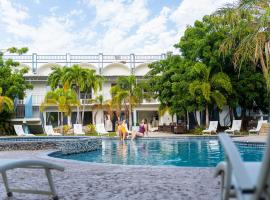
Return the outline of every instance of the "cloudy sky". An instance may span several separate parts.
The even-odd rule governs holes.
[[[51,54],[54,53],[64,53],[69,52],[75,54],[96,54],[100,52],[107,54],[128,54],[132,53],[141,54],[158,54],[169,51],[175,51],[172,45],[178,42],[185,29],[188,24],[193,24],[196,19],[201,19],[203,15],[212,13],[216,9],[227,3],[232,3],[234,0],[126,0],[0,0],[0,49],[15,46],[19,47],[28,46],[31,52]]]

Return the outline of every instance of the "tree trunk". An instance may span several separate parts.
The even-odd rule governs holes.
[[[84,122],[85,106],[85,104],[86,102],[83,103],[82,116],[82,122]],[[84,95],[84,101],[86,99],[87,93],[86,91]]]
[[[269,108],[268,113],[268,122],[270,122],[270,104],[269,102],[269,106],[268,110]]]
[[[129,105],[129,130],[132,130],[132,107],[130,102]]]
[[[62,112],[60,113],[61,119],[61,134],[64,135],[63,128],[63,124],[64,126],[63,121],[63,117],[64,113]]]
[[[98,111],[99,110],[97,110],[94,115],[94,122],[96,125],[96,119]]]
[[[206,105],[205,109],[206,123],[206,127],[209,127],[209,114],[208,105]]]
[[[187,110],[187,130],[189,130],[189,112]]]
[[[78,104],[77,109],[77,116],[76,123],[80,123],[80,107]],[[81,97],[80,93],[80,89],[78,86],[77,89],[78,100],[80,103],[80,98],[81,100],[80,95]]]

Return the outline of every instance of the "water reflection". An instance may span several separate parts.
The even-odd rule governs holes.
[[[218,141],[214,139],[198,139],[188,138],[186,139],[164,139],[160,140],[156,139],[139,140],[133,141],[103,140],[102,145],[102,149],[103,150],[79,154],[69,155],[55,155],[53,156],[68,159],[80,160],[90,162],[106,163],[130,165],[162,165],[183,166],[214,167],[219,162],[224,159],[224,154],[223,149]],[[260,161],[262,157],[263,148],[258,149],[248,146],[238,146],[240,153],[245,161]]]

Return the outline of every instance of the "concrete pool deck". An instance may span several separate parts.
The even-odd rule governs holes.
[[[192,199],[211,200],[219,199],[220,186],[219,183],[220,178],[213,178],[214,168],[193,168],[171,167],[128,166],[99,164],[69,161],[44,157],[45,151],[10,151],[8,152],[0,152],[0,159],[8,158],[35,159],[47,160],[62,165],[66,168],[65,172],[53,172],[56,187],[60,199],[71,200],[96,200],[111,199],[120,200],[124,199],[135,200],[139,199],[150,200],[160,200],[164,199],[169,200],[182,200]],[[47,183],[43,171],[37,170],[32,170],[16,169],[8,173],[11,186],[18,186],[28,188],[32,188],[47,189]],[[37,195],[14,193],[14,197],[7,198],[4,189],[2,180],[0,177],[0,199],[9,200],[45,200],[49,197]]]

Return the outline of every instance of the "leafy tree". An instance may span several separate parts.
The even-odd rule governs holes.
[[[12,99],[6,96],[0,96],[0,109],[0,113],[4,111],[5,110],[8,112],[12,112],[14,108]],[[0,95],[2,94],[2,89],[0,86]]]
[[[91,100],[91,101],[93,104],[93,110],[97,110],[94,114],[94,121],[95,125],[97,123],[96,118],[99,110],[106,110],[110,115],[111,117],[112,115],[112,108],[111,101],[109,100],[104,100],[103,96],[102,95],[98,95],[96,98]]]
[[[131,129],[132,123],[132,111],[134,107],[141,103],[144,98],[148,98],[148,94],[143,91],[145,85],[143,81],[139,82],[137,80],[135,76],[131,75],[132,76],[120,77],[116,80],[116,85],[111,88],[112,100],[114,102],[123,103],[126,111],[126,113],[128,113],[129,124],[129,128]]]
[[[57,66],[53,66],[52,69],[52,71],[48,78],[48,83],[53,91],[55,89],[62,86],[63,85],[62,78],[63,80],[63,76],[65,72],[65,67]]]
[[[77,97],[80,101],[81,97],[81,91],[83,91],[84,90],[86,86],[85,81],[86,80],[88,75],[88,71],[85,69],[84,69],[77,65],[72,65],[74,66],[65,68],[65,71],[62,78],[63,83],[65,83],[69,84],[70,87],[75,87],[75,90],[77,94]],[[77,114],[76,123],[81,123],[80,109],[80,105],[77,105]]]
[[[63,88],[57,88],[57,89],[53,91],[49,91],[46,95],[44,101],[41,105],[41,111],[43,112],[47,107],[54,106],[56,105],[58,108],[58,110],[61,114],[61,133],[63,133],[63,123],[64,115],[66,116],[70,116],[72,109],[73,106],[78,106],[80,103],[77,98],[77,96],[76,92],[72,89],[69,88],[67,84],[64,84]]]
[[[227,103],[227,97],[232,91],[232,87],[230,79],[228,75],[224,73],[220,72],[213,74],[211,72],[211,68],[208,67],[202,63],[196,63],[191,70],[192,76],[195,79],[190,83],[189,88],[189,92],[196,100],[198,99],[200,103],[203,99],[205,105],[206,121],[206,126],[210,125],[209,124],[209,105],[211,104],[215,104],[220,109],[222,109]]]
[[[221,9],[216,12],[216,15],[220,16],[223,20],[223,24],[228,27],[229,31],[226,38],[222,44],[220,49],[223,55],[232,54],[231,49],[236,49],[233,53],[233,61],[235,68],[241,70],[242,68],[247,66],[246,63],[251,63],[254,67],[259,67],[261,70],[267,87],[268,95],[270,94],[269,60],[270,58],[270,22],[269,24],[270,15],[269,8],[270,10],[270,5],[268,0],[240,0],[237,4],[228,6]]]
[[[28,49],[26,48],[22,48],[20,49],[13,47],[1,52],[0,53],[0,83],[1,93],[2,97],[7,97],[14,101],[14,99],[23,99],[25,96],[25,91],[29,89],[32,89],[32,85],[28,82],[25,80],[24,76],[28,71],[29,69],[25,67],[20,66],[20,63],[14,61],[10,59],[4,61],[3,58],[3,54],[7,52],[14,54],[21,54],[26,53]],[[13,130],[10,125],[10,118],[12,117],[13,111],[11,104],[11,102],[8,102],[7,98],[2,98],[2,100],[5,100],[9,109],[4,109],[0,114],[0,130],[6,134],[11,132],[12,134]]]
[[[52,68],[53,70],[51,74],[50,74],[48,78],[48,82],[51,87],[53,90],[60,87],[61,88],[64,84],[68,84],[70,88],[71,87],[74,87],[75,91],[76,91],[77,97],[80,100],[82,97],[82,92],[84,92],[85,98],[93,89],[94,93],[101,89],[103,78],[95,73],[95,71],[91,69],[86,69],[81,67],[77,65],[74,65],[70,67],[65,67],[55,66]],[[76,123],[81,123],[84,119],[85,107],[85,103],[83,106],[82,113],[82,117],[80,114],[80,106],[78,103],[77,108],[77,114]]]
[[[92,92],[90,91],[93,91],[95,95],[99,89],[100,90],[101,90],[103,81],[104,81],[103,77],[96,74],[94,70],[87,69],[87,77],[85,81],[84,98],[85,100],[86,98],[86,96]],[[82,121],[84,121],[85,106],[85,102],[83,105],[82,116]],[[89,102],[98,102],[98,99],[101,97],[98,97],[94,99],[88,99]],[[102,97],[102,101],[103,103],[103,99]]]

